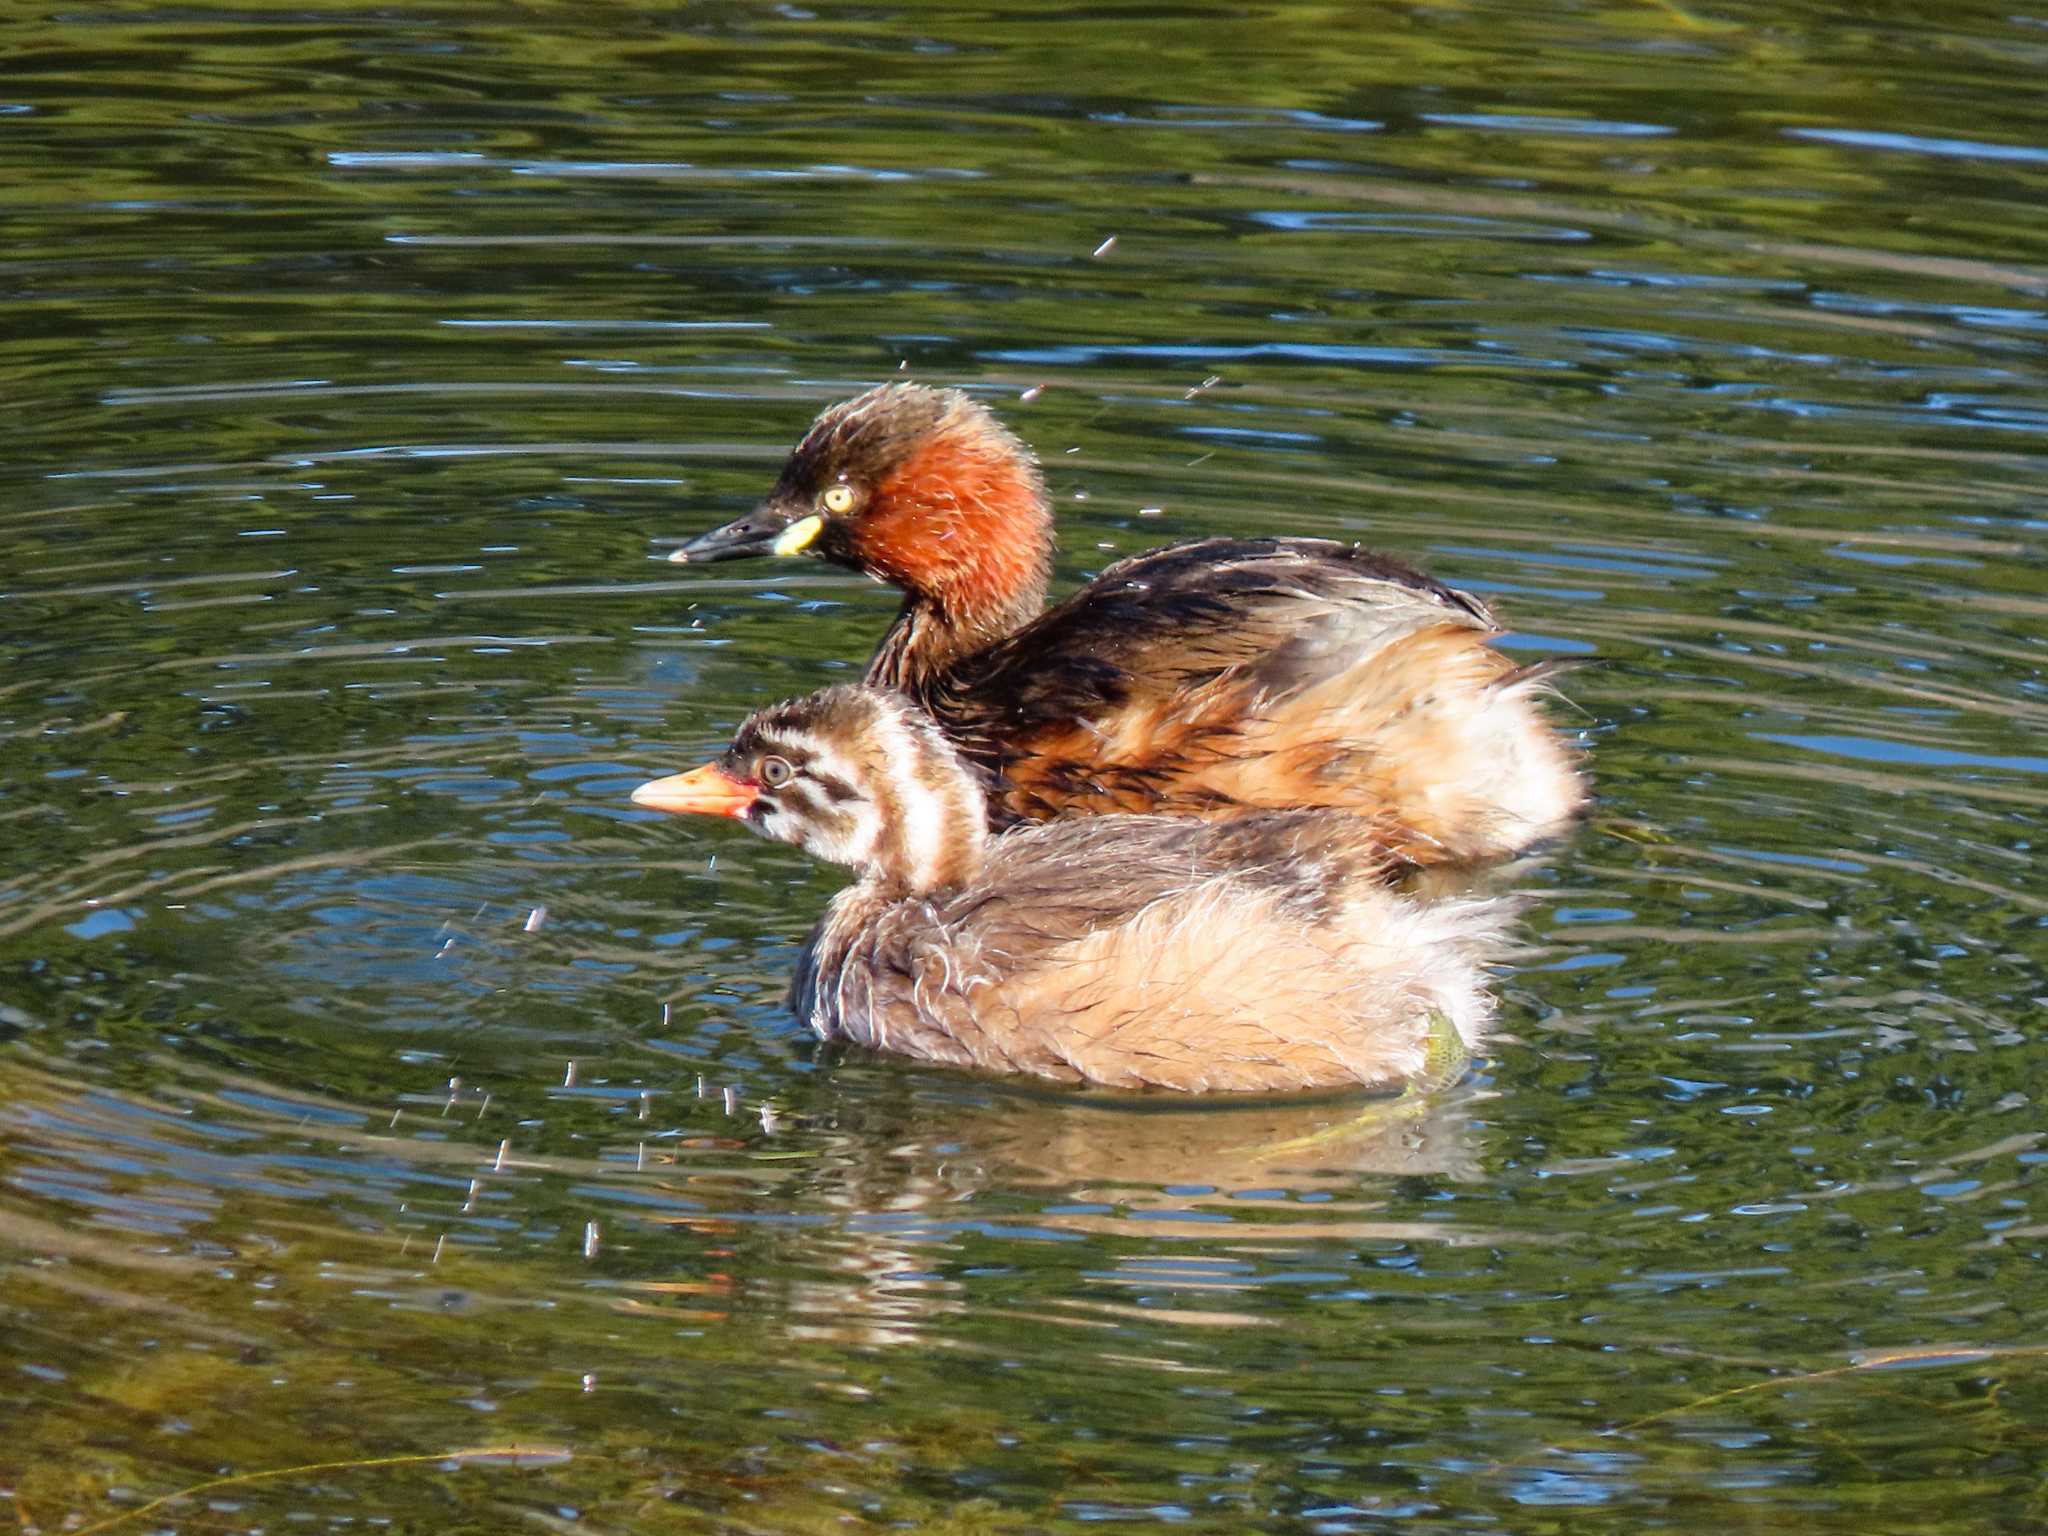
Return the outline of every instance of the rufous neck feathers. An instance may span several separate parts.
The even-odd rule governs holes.
[[[863,568],[906,592],[905,609],[871,665],[869,681],[908,687],[959,655],[979,648],[1036,618],[1045,601],[1053,550],[1052,518],[1040,472],[1026,447],[982,406],[965,395],[949,392],[937,417],[875,481],[869,509],[849,535],[852,553]]]

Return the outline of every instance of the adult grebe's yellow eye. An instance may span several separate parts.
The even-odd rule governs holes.
[[[823,494],[821,503],[825,510],[836,515],[846,513],[852,510],[858,499],[856,491],[849,485],[842,483],[829,487]]]

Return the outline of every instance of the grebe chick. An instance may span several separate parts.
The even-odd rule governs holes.
[[[990,835],[980,786],[949,739],[904,695],[850,684],[757,712],[718,761],[635,789],[640,806],[740,818],[755,832],[858,869],[861,879],[835,897],[800,958],[789,1000],[816,1034],[951,1065],[1105,1085],[1203,1091],[1268,1091],[1411,1082],[1480,1042],[1494,1011],[1482,965],[1514,911],[1503,899],[1423,904],[1386,887],[1394,860],[1379,822],[1355,814],[1304,810],[1256,813],[1226,822],[1122,813],[1057,821]]]
[[[1381,817],[1411,834],[1400,854],[1418,865],[1477,862],[1522,852],[1567,830],[1587,800],[1576,756],[1545,718],[1543,669],[1518,667],[1489,644],[1501,632],[1485,605],[1390,558],[1347,544],[1316,538],[1214,538],[1157,549],[1119,562],[1047,613],[1043,609],[1055,545],[1044,481],[1029,450],[982,405],[961,392],[894,383],[825,409],[790,455],[770,496],[752,513],[692,540],[670,558],[690,562],[809,552],[900,587],[905,602],[868,665],[867,682],[908,691],[935,719],[984,784],[993,826],[1120,810],[1222,819],[1274,809],[1337,808]]]

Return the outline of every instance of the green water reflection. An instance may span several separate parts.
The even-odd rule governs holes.
[[[0,376],[12,414],[0,482],[0,1483],[23,1530],[1035,1531],[1113,1520],[1221,1531],[2046,1529],[2041,1076],[2044,538],[2048,19],[2022,9],[1478,5],[1405,6],[407,8],[99,7],[20,22],[0,85]],[[1598,654],[1569,684],[1603,795],[1596,823],[1518,882],[1535,895],[1495,1057],[1430,1102],[1184,1106],[1040,1094],[815,1048],[778,1006],[794,950],[838,878],[793,853],[635,813],[625,792],[719,742],[753,703],[848,676],[894,607],[888,593],[812,564],[681,573],[649,556],[747,506],[818,405],[897,373],[980,388],[1041,452],[1063,517],[1062,581],[1169,537],[1275,530],[1367,538],[1501,602],[1530,656]]]

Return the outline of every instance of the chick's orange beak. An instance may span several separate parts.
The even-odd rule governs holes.
[[[757,787],[733,776],[717,763],[709,763],[687,772],[653,780],[636,788],[630,797],[635,804],[672,813],[693,813],[737,818],[745,815],[757,798]]]

